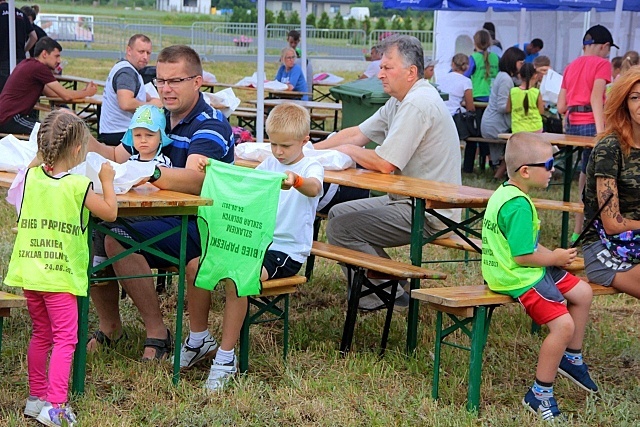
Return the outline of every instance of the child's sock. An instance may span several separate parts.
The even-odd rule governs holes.
[[[195,332],[191,331],[189,332],[189,336],[187,342],[188,345],[195,348],[199,347],[203,344],[204,340],[209,334],[208,330],[205,330],[201,332]]]
[[[553,383],[546,383],[541,381],[536,378],[531,388],[535,396],[539,400],[547,400],[553,396]]]
[[[99,256],[94,256],[93,259],[93,267],[94,267],[107,260],[108,259],[107,257]]]
[[[229,364],[233,362],[235,356],[233,347],[231,350],[224,350],[221,348],[219,348],[216,355],[215,359],[215,363],[221,365],[225,365]]]
[[[583,358],[582,354],[581,349],[576,349],[578,350],[567,348],[564,353],[564,355],[572,365],[574,365],[579,366],[583,364]]]

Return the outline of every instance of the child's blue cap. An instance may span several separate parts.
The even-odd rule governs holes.
[[[172,140],[165,133],[166,122],[164,110],[152,105],[142,105],[136,109],[131,121],[129,127],[121,141],[124,145],[133,147],[133,141],[132,130],[136,128],[145,128],[154,132],[160,131],[161,137],[161,144],[159,149],[172,143]]]

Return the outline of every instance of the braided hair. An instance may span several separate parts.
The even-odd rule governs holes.
[[[519,74],[522,81],[525,85],[525,91],[529,90],[531,86],[531,79],[535,76],[536,72],[535,67],[530,63],[524,63],[520,69]],[[523,106],[525,115],[528,115],[529,109],[529,98],[527,94],[523,101]]]
[[[53,169],[54,165],[60,161],[69,160],[71,164],[77,165],[85,157],[89,136],[89,132],[87,126],[81,119],[74,115],[60,110],[56,110],[48,115],[43,121],[39,130],[37,138],[38,152],[47,169]],[[73,150],[80,145],[82,148],[77,155],[73,155]]]

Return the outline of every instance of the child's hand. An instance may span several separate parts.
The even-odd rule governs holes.
[[[566,249],[558,248],[553,251],[553,253],[555,260],[555,266],[559,267],[563,267],[569,264],[574,261],[577,255],[578,248],[572,248]]]
[[[287,178],[283,180],[281,188],[284,190],[289,190],[294,184],[296,178],[296,174],[288,170],[284,172],[287,176]]]
[[[200,172],[205,173],[206,166],[209,164],[209,160],[208,158],[200,157],[199,159],[198,157],[197,170]]]
[[[115,171],[109,162],[106,162],[102,163],[101,168],[98,175],[101,182],[113,182],[115,175]]]

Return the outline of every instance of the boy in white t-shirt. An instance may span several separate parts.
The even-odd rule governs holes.
[[[310,252],[313,236],[313,224],[318,201],[322,194],[324,170],[318,161],[303,156],[302,147],[309,141],[310,115],[306,109],[293,103],[286,103],[275,107],[267,117],[266,130],[269,136],[273,155],[262,162],[257,169],[283,173],[288,176],[282,183],[273,241],[265,254],[260,281],[293,276],[299,271]],[[222,327],[222,339],[219,346],[207,329],[208,310],[201,310],[199,305],[189,303],[190,313],[190,333],[181,350],[180,361],[181,368],[186,369],[205,359],[215,356],[205,387],[212,391],[220,391],[237,372],[237,359],[234,351],[247,310],[247,297],[238,297],[233,282],[227,282],[225,291],[226,299]],[[198,288],[189,288],[188,299],[200,297]],[[200,165],[203,169],[208,161],[203,161]]]

